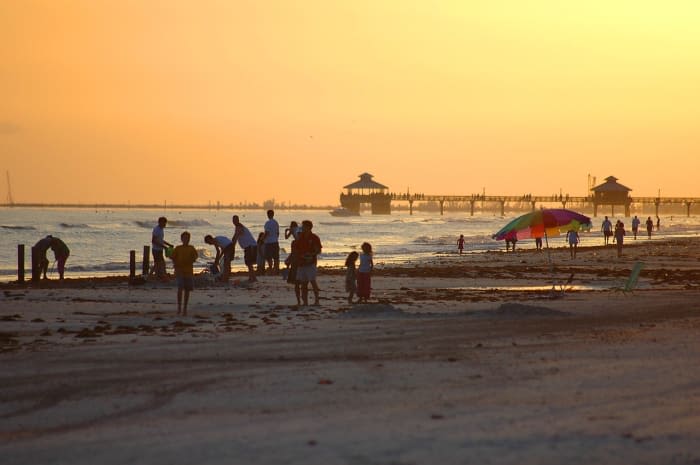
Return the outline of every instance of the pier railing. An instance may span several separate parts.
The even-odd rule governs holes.
[[[628,197],[624,203],[599,203],[594,196],[571,196],[567,194],[552,195],[546,196],[528,194],[524,195],[485,195],[481,194],[463,195],[441,195],[417,193],[413,194],[405,193],[391,193],[391,202],[408,202],[410,211],[412,215],[414,202],[437,202],[440,206],[440,214],[444,214],[444,204],[458,202],[470,204],[470,215],[474,215],[475,207],[478,202],[499,204],[502,217],[505,212],[505,207],[508,203],[523,202],[530,203],[532,210],[536,209],[538,204],[549,204],[554,203],[559,204],[564,208],[571,204],[592,206],[597,216],[597,206],[625,206],[627,215],[631,204],[649,204],[654,206],[658,217],[660,205],[680,204],[686,206],[686,214],[690,217],[690,210],[692,205],[700,203],[700,197]]]

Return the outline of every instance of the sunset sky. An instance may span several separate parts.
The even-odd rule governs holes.
[[[522,1],[296,0],[292,1],[6,0],[0,2],[0,162],[3,202],[6,196],[5,171],[10,172],[14,201],[199,203],[277,200],[296,203],[337,204],[341,188],[366,171],[394,191],[445,194],[551,194],[585,195],[589,173],[599,181],[612,174],[639,196],[700,196],[700,1]]]

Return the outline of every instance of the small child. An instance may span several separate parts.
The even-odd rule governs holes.
[[[463,252],[464,246],[464,236],[465,235],[461,234],[458,241],[458,248],[460,256]]]
[[[572,229],[567,232],[566,239],[569,245],[570,249],[570,258],[575,260],[576,256],[577,246],[580,241],[579,235],[577,231]]]
[[[348,255],[345,264],[347,268],[346,273],[345,286],[348,293],[348,303],[353,303],[353,298],[357,290],[356,280],[357,280],[356,266],[356,262],[359,256],[358,252],[354,251]]]
[[[265,271],[265,245],[264,241],[265,237],[265,232],[260,232],[257,241],[257,255],[256,259],[257,271],[256,269],[257,275],[264,275]]]
[[[289,267],[286,280],[290,284],[294,284],[294,289],[297,303],[297,307],[301,305],[301,290],[300,283],[297,279],[298,260],[297,259],[298,252],[297,250],[298,244],[296,239],[294,239],[291,244],[291,252],[285,260],[285,264]]]
[[[178,289],[177,298],[178,309],[177,314],[186,316],[189,296],[194,287],[193,270],[193,263],[198,259],[198,254],[195,248],[189,244],[190,240],[190,233],[186,231],[181,234],[182,245],[178,245],[174,250],[170,258],[173,260]]]
[[[364,242],[361,246],[362,254],[359,255],[360,264],[359,265],[357,277],[357,294],[359,299],[358,302],[367,302],[370,296],[371,290],[371,272],[373,269],[372,247],[370,243]]]

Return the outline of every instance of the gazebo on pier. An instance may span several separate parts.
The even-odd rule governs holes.
[[[370,203],[372,214],[391,214],[391,197],[388,191],[388,187],[373,180],[373,176],[367,172],[359,175],[360,180],[345,186],[346,192],[340,194],[340,202],[343,207],[359,214],[361,204],[366,203]]]
[[[614,205],[621,205],[625,207],[625,216],[630,217],[630,207],[632,200],[628,193],[633,190],[617,182],[617,177],[611,176],[604,178],[606,182],[592,188],[592,199],[594,210],[594,217],[597,216],[597,212],[598,206],[610,205],[612,209],[612,216],[614,216]]]

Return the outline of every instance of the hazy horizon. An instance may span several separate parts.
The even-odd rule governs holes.
[[[297,204],[336,205],[342,188],[367,171],[392,191],[463,196],[476,193],[511,195],[587,194],[588,175],[596,176],[598,185],[611,175],[633,190],[631,196],[699,196],[695,175],[700,169],[699,92],[700,4],[687,1],[642,4],[633,1],[572,3],[547,0],[528,2],[449,1],[408,3],[400,0],[341,2],[315,0],[262,2],[232,1],[115,2],[27,0],[0,4],[0,174],[10,173],[15,203],[164,203],[194,204],[278,201]],[[2,201],[8,192],[3,178]]]

